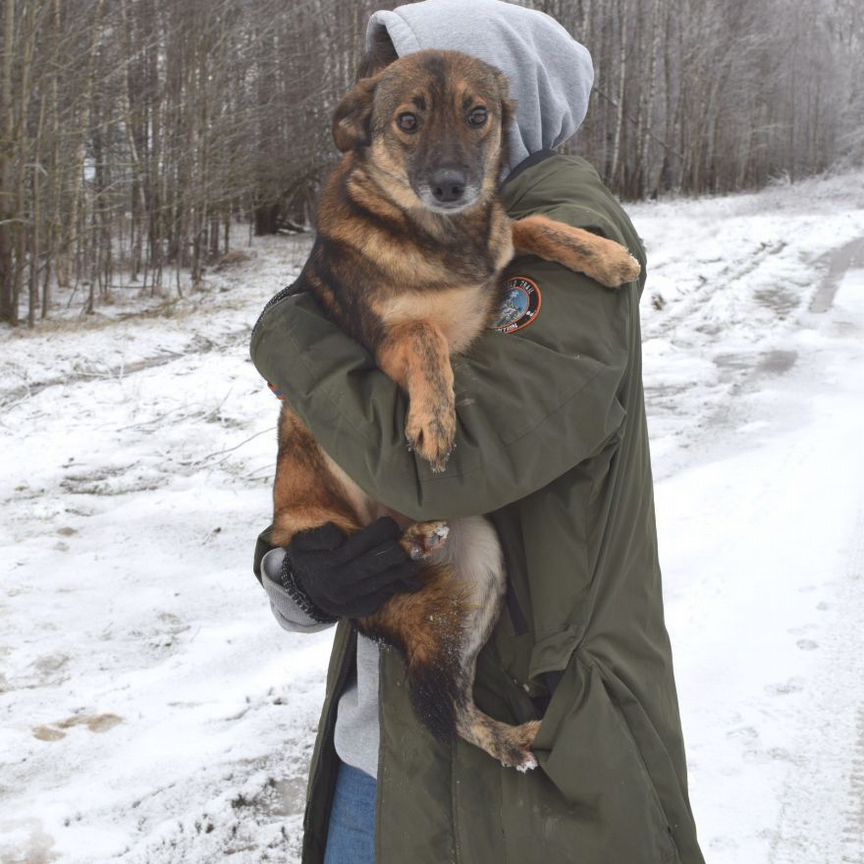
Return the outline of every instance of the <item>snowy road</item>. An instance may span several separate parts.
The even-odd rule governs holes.
[[[658,483],[658,518],[669,611],[693,781],[693,799],[708,862],[769,862],[773,864],[861,864],[864,860],[864,750],[861,743],[864,718],[864,338],[864,268],[840,275],[832,304],[821,313],[802,314],[799,329],[785,341],[783,365],[758,363],[748,368],[723,421],[701,436],[694,465]]]
[[[259,308],[298,262],[296,247],[262,242],[245,269],[210,280],[210,292],[139,320],[109,319],[0,337],[0,432],[3,442],[0,523],[0,864],[204,863],[229,854],[237,864],[296,861],[305,771],[320,699],[330,636],[293,637],[277,629],[248,570],[252,539],[267,517],[276,405],[246,359],[246,336]],[[656,479],[661,558],[690,764],[693,802],[708,864],[864,864],[864,593],[864,175],[853,175],[750,195],[632,207],[634,221],[647,243],[651,270],[643,309],[646,389]]]

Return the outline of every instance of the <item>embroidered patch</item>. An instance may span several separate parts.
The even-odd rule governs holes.
[[[507,279],[504,288],[504,299],[497,318],[490,328],[500,333],[509,334],[524,328],[533,322],[539,314],[542,303],[541,293],[536,283],[526,277],[518,276]]]

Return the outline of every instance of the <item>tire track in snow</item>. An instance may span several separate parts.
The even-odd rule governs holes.
[[[843,548],[844,561],[826,586],[831,586],[831,603],[823,607],[837,609],[832,620],[818,627],[819,644],[825,651],[816,685],[806,710],[799,716],[800,739],[794,751],[799,761],[797,770],[791,771],[785,782],[779,816],[771,841],[770,864],[864,864],[864,683],[861,676],[861,659],[864,655],[864,633],[861,629],[864,612],[864,475],[861,462],[852,451],[847,451],[845,475],[837,474],[837,494],[850,489],[857,490]],[[864,237],[834,250],[827,273],[808,310],[818,315],[838,313],[836,319],[822,319],[829,328],[842,327],[848,337],[851,331],[860,338],[861,324],[858,298],[864,279],[847,289],[853,305],[850,311],[834,301],[850,270],[864,267]],[[845,351],[843,362],[849,365],[849,377],[839,387],[845,394],[862,392],[851,382],[860,381],[861,350]],[[854,413],[843,415],[849,423],[861,426]],[[827,561],[838,550],[826,550]],[[838,432],[838,441],[849,440]]]
[[[842,861],[846,864],[864,864],[864,705],[859,709],[858,718],[858,738],[856,752],[852,765],[849,794],[849,807],[846,814],[846,824],[843,832],[844,836],[843,840],[844,850]]]
[[[227,335],[228,337],[217,342],[197,334],[193,337],[183,351],[169,351],[118,366],[96,367],[92,370],[81,371],[28,384],[20,385],[0,393],[0,410],[9,407],[23,399],[29,398],[51,387],[73,385],[84,381],[105,380],[112,380],[175,362],[191,356],[209,353],[215,350],[231,349],[249,338],[249,328],[245,327]]]
[[[848,805],[845,815],[845,825],[843,831],[843,864],[864,864],[864,700],[858,707],[857,720],[857,737],[854,754],[851,761],[848,795]],[[859,583],[858,588],[860,593],[860,584],[864,578],[864,509],[859,514],[854,549],[850,557],[849,576],[851,581]]]

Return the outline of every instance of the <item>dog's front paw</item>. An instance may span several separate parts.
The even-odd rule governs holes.
[[[409,447],[430,463],[432,470],[437,473],[444,470],[448,458],[454,446],[456,427],[455,409],[425,409],[421,406],[414,407],[413,401],[408,415],[405,432]]]
[[[414,560],[426,559],[434,550],[445,542],[449,533],[449,527],[446,522],[440,521],[416,523],[408,527],[405,531],[400,542],[407,554]]]
[[[585,269],[585,273],[608,288],[616,288],[633,281],[639,276],[641,269],[639,262],[632,256],[626,248],[619,243],[601,238],[597,238],[600,247],[596,255],[591,258],[590,265]]]

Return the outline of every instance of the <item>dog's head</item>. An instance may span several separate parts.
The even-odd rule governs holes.
[[[493,195],[506,155],[506,130],[513,114],[506,77],[495,68],[479,60],[458,52],[422,51],[397,60],[372,77],[362,79],[340,104],[333,119],[333,132],[336,145],[343,153],[355,149],[388,196],[404,207],[422,207],[440,213],[454,213],[464,210]]]

